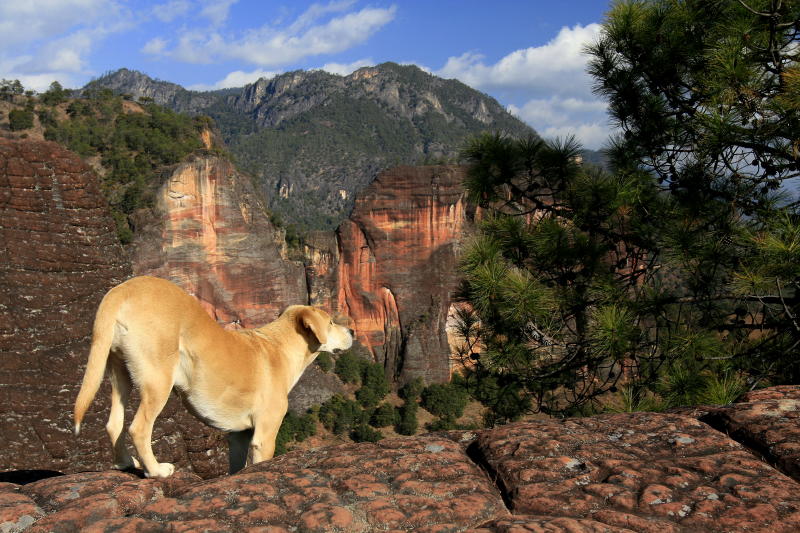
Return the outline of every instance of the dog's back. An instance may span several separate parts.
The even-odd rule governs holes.
[[[79,433],[82,420],[102,381],[111,351],[117,354],[128,364],[128,369],[134,377],[139,373],[147,371],[148,360],[140,358],[130,360],[126,355],[134,350],[139,354],[152,354],[158,357],[177,353],[182,330],[212,327],[216,325],[194,298],[172,283],[159,278],[143,276],[131,279],[111,289],[103,299],[96,314],[93,330],[92,344],[82,384],[74,408],[75,434]]]

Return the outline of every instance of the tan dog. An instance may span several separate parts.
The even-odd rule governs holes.
[[[291,306],[275,321],[258,329],[225,331],[209,316],[196,299],[166,280],[150,277],[137,277],[122,283],[108,292],[99,306],[95,320],[91,350],[74,411],[75,433],[79,432],[82,420],[100,385],[107,367],[111,378],[111,410],[106,428],[112,442],[115,467],[122,469],[139,466],[129,453],[123,436],[124,410],[132,384],[140,390],[141,402],[129,429],[136,450],[148,477],[167,477],[175,471],[173,464],[157,462],[152,452],[151,438],[154,421],[165,405],[173,387],[177,388],[189,410],[210,426],[229,432],[231,473],[245,466],[249,447],[253,463],[271,458],[274,454],[275,438],[288,407],[288,393],[320,351],[347,349],[352,345],[352,331],[333,322],[326,312],[310,306]]]

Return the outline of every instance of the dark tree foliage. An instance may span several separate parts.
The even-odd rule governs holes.
[[[393,426],[396,422],[396,418],[397,414],[395,409],[390,403],[383,403],[378,406],[373,413],[370,420],[370,425],[379,428]]]
[[[28,109],[13,109],[8,113],[9,121],[9,126],[12,131],[19,131],[32,128],[34,124],[34,113]]]
[[[417,417],[418,405],[416,397],[409,400],[408,397],[398,410],[397,421],[395,427],[396,432],[402,435],[414,435],[418,428],[418,422]]]
[[[328,372],[332,369],[334,365],[333,360],[330,354],[326,352],[321,352],[316,359],[316,363],[323,372]]]
[[[349,433],[357,427],[367,423],[369,419],[369,414],[365,412],[357,402],[347,399],[342,396],[337,394],[328,400],[320,406],[318,417],[325,428],[337,435],[344,435]]]
[[[451,383],[444,384],[433,384],[427,387],[422,391],[421,398],[421,406],[426,409],[430,413],[442,418],[446,418],[454,420],[462,416],[468,401],[468,396],[467,391],[460,387]]]
[[[796,2],[760,1],[747,2],[654,0],[615,2],[598,41],[588,49],[597,91],[609,100],[611,114],[621,131],[609,149],[612,173],[579,163],[580,147],[572,140],[550,142],[486,134],[473,140],[463,153],[470,168],[466,184],[469,196],[486,210],[479,234],[463,255],[464,296],[471,305],[462,312],[463,358],[473,365],[468,381],[473,394],[491,408],[489,423],[512,419],[529,410],[557,414],[590,412],[617,391],[626,410],[715,399],[729,402],[747,386],[800,380],[798,301],[800,278],[800,228],[796,202],[779,194],[781,185],[798,176],[800,148],[800,70],[796,45],[800,7]]]
[[[345,383],[361,383],[362,375],[369,363],[363,358],[358,355],[351,350],[347,350],[338,355],[335,365],[334,371],[339,378]]]
[[[54,106],[62,103],[67,100],[68,92],[61,85],[58,81],[53,81],[48,90],[40,96],[40,101],[47,106]]]
[[[287,449],[286,445],[292,441],[301,442],[307,438],[316,434],[316,418],[313,414],[309,413],[299,416],[290,411],[286,413],[276,438],[276,445],[275,454],[279,455],[286,453]]]

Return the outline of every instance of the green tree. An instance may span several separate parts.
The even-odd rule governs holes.
[[[58,81],[53,81],[46,92],[40,96],[40,101],[46,105],[51,106],[57,105],[66,101],[68,93],[61,85]]]
[[[317,357],[315,361],[319,367],[323,372],[329,372],[333,368],[334,364],[331,356],[326,352],[321,352]]]
[[[397,414],[395,409],[390,403],[383,403],[378,406],[373,413],[370,419],[370,425],[380,428],[389,426],[393,426],[396,422],[396,418]]]
[[[800,3],[765,0],[675,2],[665,0],[616,2],[609,14],[599,40],[588,49],[597,92],[609,100],[611,115],[624,132],[613,141],[611,155],[619,168],[642,168],[656,176],[661,188],[678,204],[682,234],[673,236],[673,253],[690,275],[684,298],[690,300],[705,331],[725,332],[729,340],[705,355],[724,357],[757,380],[800,381],[800,362],[794,355],[800,340],[798,316],[800,265],[797,260],[798,204],[782,196],[781,186],[800,175],[800,70],[796,43],[800,29]]]
[[[795,2],[748,2],[643,0],[615,2],[598,39],[588,50],[597,91],[608,99],[612,116],[621,132],[610,144],[611,174],[578,162],[579,146],[572,140],[514,139],[490,133],[474,139],[463,152],[469,168],[466,186],[470,197],[486,210],[479,234],[463,254],[464,295],[480,320],[462,320],[462,337],[470,339],[461,355],[476,363],[468,378],[472,392],[490,406],[494,422],[513,418],[528,410],[563,413],[591,411],[601,395],[617,391],[622,377],[628,390],[659,392],[670,403],[696,402],[720,375],[746,376],[748,384],[800,380],[800,363],[793,354],[800,341],[797,319],[800,272],[797,204],[776,195],[782,183],[798,176],[800,88],[796,41],[800,8]]]
[[[433,384],[427,387],[422,391],[421,398],[421,406],[431,413],[442,418],[454,420],[462,416],[468,400],[467,392],[462,388],[451,383],[445,384]]]

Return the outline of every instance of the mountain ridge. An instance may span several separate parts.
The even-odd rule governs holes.
[[[510,114],[494,99],[456,80],[445,80],[411,65],[385,63],[372,67],[364,67],[344,77],[319,70],[287,72],[269,79],[262,78],[243,87],[210,91],[192,91],[173,83],[154,79],[138,71],[120,69],[90,82],[82,91],[105,88],[139,99],[146,98],[179,112],[207,115],[214,119],[237,163],[251,174],[270,200],[269,208],[285,220],[304,229],[335,229],[352,208],[355,195],[370,183],[380,171],[396,165],[454,161],[467,138],[486,130],[501,131],[516,136],[536,135],[535,131]]]

